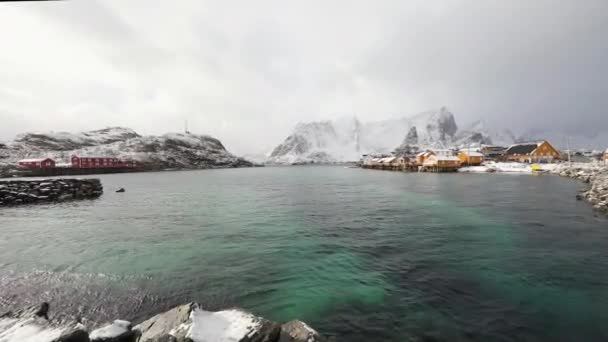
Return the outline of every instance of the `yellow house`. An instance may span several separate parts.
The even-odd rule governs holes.
[[[605,163],[607,163],[608,165],[608,149],[607,149],[604,154],[603,158]]]
[[[425,160],[430,156],[436,154],[432,151],[424,151],[426,152],[421,152],[416,155],[416,159],[415,161],[417,166],[422,166]]]
[[[504,158],[509,161],[515,161],[525,163],[536,163],[551,162],[560,159],[560,152],[547,141],[543,140],[538,142],[521,143],[510,146],[505,153]]]
[[[434,171],[454,171],[460,167],[461,163],[459,158],[453,155],[445,154],[433,154],[424,159],[422,166],[424,169]]]
[[[459,158],[462,165],[476,166],[481,165],[481,164],[484,160],[484,156],[482,153],[473,151],[469,151],[463,150],[465,151],[460,151],[458,154],[458,158]]]

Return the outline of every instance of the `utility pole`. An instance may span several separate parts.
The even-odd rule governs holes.
[[[571,167],[572,162],[571,164],[571,154],[570,139],[568,135],[567,140],[568,156],[569,167],[570,165]]]

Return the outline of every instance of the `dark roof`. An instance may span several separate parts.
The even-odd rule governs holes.
[[[505,153],[507,155],[526,155],[530,154],[538,147],[538,143],[526,143],[524,144],[518,144],[510,146]]]

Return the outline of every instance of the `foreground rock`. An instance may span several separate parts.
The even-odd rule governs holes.
[[[57,202],[71,200],[96,198],[102,195],[103,188],[99,179],[45,179],[47,180],[19,181],[0,181],[0,206],[17,205],[34,203]]]
[[[292,321],[282,325],[254,315],[240,309],[231,309],[214,312],[203,310],[199,305],[192,303],[186,304],[157,315],[135,326],[128,321],[120,320],[95,328],[86,326],[77,322],[64,322],[56,323],[48,319],[48,304],[44,303],[41,307],[0,314],[0,342],[7,342],[315,342],[326,341],[317,332],[301,321]]]
[[[590,184],[589,189],[578,195],[577,198],[586,200],[591,203],[596,210],[608,214],[608,166],[602,163],[568,164],[564,163],[555,168],[552,172],[561,176],[577,179]]]

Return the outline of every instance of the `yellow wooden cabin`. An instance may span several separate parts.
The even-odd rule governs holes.
[[[510,146],[505,153],[504,158],[509,161],[515,161],[525,163],[535,163],[552,162],[560,159],[560,152],[547,141],[543,140],[544,141],[525,143],[521,143]]]
[[[437,172],[456,171],[461,165],[460,159],[456,156],[449,154],[439,153],[434,153],[427,157],[424,161],[422,165],[422,170],[425,171]]]
[[[458,157],[462,165],[472,166],[476,166],[481,165],[481,164],[484,160],[484,156],[482,153],[474,151],[467,151],[466,150],[458,152]]]
[[[416,155],[416,159],[415,162],[417,166],[423,166],[425,160],[429,157],[436,154],[432,151],[426,151],[424,152],[419,153]]]

